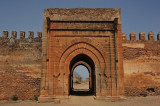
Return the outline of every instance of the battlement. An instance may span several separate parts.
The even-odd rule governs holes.
[[[34,32],[32,31],[28,31],[28,36],[26,39],[26,32],[22,31],[20,31],[20,38],[17,38],[17,32],[16,31],[12,31],[11,34],[10,38],[9,36],[9,32],[5,30],[0,38],[0,45],[13,45],[24,44],[37,43],[41,44],[42,42],[42,32],[38,31],[37,33],[37,37],[34,37]]]
[[[2,37],[0,37],[1,38],[6,39],[4,38],[9,38],[9,32],[5,30],[4,29]],[[10,38],[16,39],[17,37],[17,31],[12,31],[11,33],[11,37]],[[26,33],[24,31],[20,31],[20,39],[25,39],[25,37]],[[28,38],[34,38],[34,32],[32,31],[28,31]],[[37,38],[40,38],[41,40],[42,36],[42,32],[38,31],[37,34]]]
[[[127,36],[126,33],[122,33],[122,37],[123,41],[122,46],[125,47],[136,48],[140,48],[151,49],[158,50],[160,46],[160,31],[157,35],[157,40],[154,39],[154,34],[151,30],[148,34],[148,40],[145,39],[145,34],[144,32],[140,32],[139,35],[139,40],[136,39],[136,34],[135,32],[131,32],[129,36],[130,38],[131,39],[127,40]]]
[[[131,32],[129,36],[130,38],[131,39],[127,40],[127,34],[126,33],[122,33],[123,42],[130,41],[135,42],[139,41],[141,42],[145,41],[143,42],[150,41],[155,41],[154,36],[154,34],[151,30],[148,34],[148,40],[145,39],[145,33],[144,32],[140,32],[139,35],[139,40],[136,39],[136,33],[135,32]],[[159,41],[160,43],[160,31],[157,35],[157,41]]]

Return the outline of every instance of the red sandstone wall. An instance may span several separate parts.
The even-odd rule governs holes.
[[[40,89],[41,69],[41,48],[42,50],[41,41],[41,37],[33,38],[33,36],[30,36],[30,38],[24,38],[24,34],[22,31],[21,35],[21,39],[17,39],[13,36],[11,37],[15,39],[8,38],[4,33],[3,37],[0,37],[0,90],[0,100],[5,99],[10,99],[16,94],[21,99],[34,99],[34,95],[39,96]],[[123,38],[123,53],[124,59],[123,63],[124,67],[125,93],[125,95],[130,96],[138,96],[142,94],[153,95],[160,95],[160,41],[148,40],[136,40],[132,38],[132,40],[128,40],[128,41]],[[154,92],[152,91],[154,88]]]
[[[150,40],[137,40],[133,38],[137,35],[131,33],[130,37],[131,40],[126,41],[128,40],[123,39],[123,51],[124,61],[123,59],[124,73],[125,91],[125,95],[130,96],[137,96],[146,94],[149,95],[160,95],[160,41]],[[152,35],[153,37],[154,39],[154,35]],[[140,35],[141,37],[141,32]],[[150,38],[150,35],[149,36]]]
[[[20,39],[16,39],[16,35],[15,38],[13,33],[12,32],[12,37],[10,38],[7,37],[7,34],[3,33],[5,34],[1,37],[0,38],[0,100],[5,99],[10,99],[14,96],[12,95],[17,95],[19,99],[34,99],[34,96],[39,96],[40,89],[41,69],[41,53],[42,49],[41,40],[41,33],[38,38],[33,38],[33,33],[30,33],[29,38],[25,38],[25,32],[21,33],[21,37]]]

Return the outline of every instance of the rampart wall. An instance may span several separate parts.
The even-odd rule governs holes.
[[[125,94],[129,96],[148,95],[159,95],[160,93],[160,33],[157,34],[157,40],[154,40],[154,34],[153,32],[149,32],[148,35],[148,40],[145,40],[145,34],[144,32],[140,32],[139,35],[139,40],[136,40],[136,33],[132,32],[130,35],[130,40],[126,40],[127,36],[124,32],[122,35],[123,37],[123,45],[122,43],[123,49],[123,53],[124,61],[123,59],[124,70],[125,88]]]
[[[34,99],[34,98],[39,96],[40,86],[41,72],[42,44],[42,34],[41,32],[37,32],[37,37],[34,37],[34,32],[30,31],[29,30],[27,39],[25,36],[25,32],[24,31],[20,31],[20,38],[17,38],[17,32],[13,30],[10,37],[8,37],[8,31],[3,31],[3,35],[0,38],[0,100],[5,99],[10,99],[14,96],[12,95],[17,95],[19,99]]]
[[[14,95],[18,95],[19,99],[33,99],[39,96],[40,88],[41,73],[42,63],[42,32],[37,32],[37,37],[34,37],[34,32],[30,31],[28,32],[28,36],[26,39],[24,31],[20,31],[20,38],[17,38],[17,31],[12,31],[10,38],[8,32],[9,31],[3,31],[3,35],[0,38],[0,95],[0,100],[5,99],[11,99]],[[150,95],[160,95],[160,32],[157,36],[157,40],[154,40],[154,32],[149,32],[148,36],[149,40],[145,40],[145,36],[144,32],[139,32],[139,40],[136,40],[136,35],[133,31],[130,35],[130,40],[127,40],[127,35],[123,33],[123,54],[124,58],[123,65],[124,63],[125,83],[125,95],[129,96]]]

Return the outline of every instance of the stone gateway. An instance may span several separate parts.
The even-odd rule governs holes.
[[[121,23],[121,9],[82,9],[78,8],[76,9],[48,9],[44,11],[43,28],[43,41],[42,45],[43,61],[42,77],[41,82],[40,100],[50,97],[51,98],[65,98],[72,94],[73,90],[73,71],[74,67],[80,64],[85,65],[89,70],[90,78],[90,93],[98,98],[105,97],[121,97],[124,93],[123,71],[122,48]]]

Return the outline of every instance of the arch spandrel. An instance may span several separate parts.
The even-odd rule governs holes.
[[[61,56],[60,60],[61,60],[63,55],[64,57],[67,53],[68,52],[76,50],[78,48],[84,48],[88,49],[92,51],[94,51],[95,54],[97,54],[97,56],[100,56],[104,59],[102,59],[101,63],[102,61],[105,62],[104,56],[102,54],[96,47],[86,42],[78,42],[76,43],[75,43],[70,46],[66,49],[64,51]],[[64,53],[65,53],[65,54],[64,55]]]
[[[80,54],[84,54],[90,57],[93,61],[94,63],[100,67],[102,66],[100,66],[100,62],[99,59],[94,55],[96,54],[94,54],[90,51],[86,49],[82,48],[78,48],[80,49],[77,49],[72,52],[66,57],[65,61],[61,61],[60,64],[61,67],[63,63],[64,64],[65,64],[65,67],[67,64],[69,70],[69,65],[72,59],[76,56]],[[65,73],[69,73],[70,72],[65,70]],[[64,65],[62,66],[64,67]],[[84,52],[85,52],[86,53],[84,53]],[[64,59],[63,58],[63,60],[64,60]]]
[[[66,61],[66,60],[71,53],[74,52],[74,54],[78,54],[77,55],[81,53],[85,54],[88,53],[94,54],[94,56],[92,56],[92,60],[98,59],[98,62],[96,63],[101,63],[100,67],[103,69],[100,69],[104,71],[106,66],[104,65],[106,65],[105,62],[106,64],[104,57],[103,56],[97,48],[91,45],[84,42],[79,42],[81,43],[77,43],[71,46],[69,47],[71,48],[67,48],[62,55],[60,59],[60,66],[63,66],[64,61]]]

